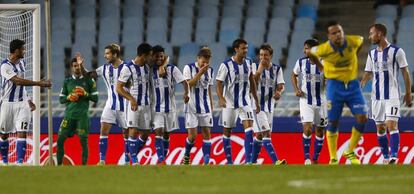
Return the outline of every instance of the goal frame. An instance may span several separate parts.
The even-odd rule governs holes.
[[[40,32],[41,24],[41,8],[40,4],[2,4],[0,7],[0,11],[9,10],[13,11],[14,10],[18,11],[19,10],[29,10],[33,11],[33,55],[33,63],[32,68],[33,76],[33,80],[40,80],[41,67],[40,62],[40,58],[41,48],[40,44],[41,40]],[[33,157],[33,161],[32,165],[36,165],[36,166],[40,165],[40,107],[41,103],[40,102],[40,87],[33,87],[33,101],[37,107],[32,116],[33,123],[33,130],[32,134],[33,138],[33,152],[32,150]]]

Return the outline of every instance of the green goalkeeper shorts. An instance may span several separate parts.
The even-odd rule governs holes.
[[[63,135],[68,137],[72,137],[76,134],[80,137],[88,137],[89,129],[89,125],[90,123],[89,118],[74,119],[68,118],[65,117],[62,121],[59,131],[59,135]]]

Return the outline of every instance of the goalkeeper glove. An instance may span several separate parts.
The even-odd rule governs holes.
[[[67,100],[71,102],[77,102],[79,98],[79,97],[76,93],[72,93],[67,96]]]
[[[77,86],[76,86],[73,92],[77,94],[79,97],[84,96],[88,96],[88,94],[84,89],[83,87]]]

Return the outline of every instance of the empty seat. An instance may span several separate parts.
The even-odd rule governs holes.
[[[172,22],[171,39],[171,44],[174,46],[178,46],[184,43],[191,42],[192,30],[192,19],[190,18],[174,18]]]
[[[259,34],[257,35],[264,34],[266,30],[266,24],[264,19],[260,18],[249,18],[246,20],[245,27],[245,31],[254,31]]]
[[[176,0],[175,2],[174,0],[174,5],[177,6],[191,6],[191,7],[195,5],[195,1],[197,0]]]
[[[96,16],[96,3],[93,1],[87,0],[89,1],[82,1],[82,3],[76,3],[75,6],[75,14],[76,18],[84,17],[93,18],[93,20]]]
[[[299,5],[310,5],[316,7],[320,6],[319,5],[319,0],[300,0],[299,3]]]
[[[292,10],[290,7],[284,6],[280,6],[272,8],[272,18],[279,18],[279,17],[287,19],[289,21],[291,21],[293,19],[293,15]]]
[[[164,31],[166,32],[168,28],[167,23],[167,19],[165,18],[147,18],[147,32],[149,32],[157,30]]]
[[[141,19],[145,18],[144,17],[144,7],[141,5],[137,4],[128,5],[124,4],[123,9],[123,18],[128,18],[133,17]]]
[[[243,37],[249,44],[249,48],[254,45],[255,46],[259,46],[264,43],[264,34],[262,33],[258,33],[257,31],[251,30],[246,30]]]
[[[144,6],[145,4],[145,0],[124,0],[124,6]]]
[[[268,7],[269,5],[269,0],[248,0],[247,2],[248,6],[258,6],[256,5]]]
[[[223,10],[222,16],[225,18],[240,18],[241,20],[242,16],[242,7],[234,6],[225,6],[224,5]]]
[[[176,18],[192,18],[194,14],[194,10],[192,6],[187,6],[179,5],[175,5],[173,9],[173,17]]]
[[[408,17],[406,18],[402,18],[399,23],[399,30],[402,31],[414,31],[414,17]]]
[[[199,0],[198,3],[200,5],[204,5],[202,6],[207,5],[211,5],[218,6],[220,4],[220,0]]]
[[[288,20],[284,18],[272,18],[270,21],[269,29],[269,33],[274,33],[274,31],[284,31],[289,32],[290,30],[290,24]]]
[[[274,0],[273,4],[274,4],[275,7],[280,6],[287,6],[292,8],[295,4],[295,0]]]
[[[313,19],[316,23],[317,17],[317,10],[314,6],[308,5],[300,5],[297,9],[296,13],[297,17],[301,18],[302,17],[307,17]]]
[[[161,31],[158,30],[154,31],[150,31],[152,32],[147,31],[147,36],[146,40],[149,44],[154,45],[156,44],[163,45],[167,43],[167,36],[166,31]]]
[[[120,18],[120,0],[101,0],[99,4],[99,8],[100,14],[99,13],[100,18],[113,18],[119,20]]]
[[[249,6],[247,10],[247,17],[250,18],[259,18],[266,19],[268,15],[267,6],[257,5],[253,6]]]
[[[151,6],[156,5],[169,6],[169,0],[148,0],[148,5]]]
[[[403,19],[405,17],[414,17],[414,5],[407,5],[403,7],[402,11],[402,15]]]
[[[212,18],[199,18],[198,20],[197,18],[195,37],[195,42],[203,45],[208,44],[212,42],[215,42],[216,38],[216,32],[217,20]]]
[[[376,12],[376,17],[390,17],[395,20],[397,18],[398,14],[397,8],[399,8],[395,5],[391,5],[387,4],[385,5],[381,5],[377,7]]]
[[[215,43],[208,45],[208,46],[212,52],[212,58],[210,62],[210,66],[212,67],[215,74],[217,74],[217,72],[221,63],[227,58],[227,49],[226,45],[219,43]]]
[[[233,30],[222,30],[224,31],[220,31],[219,36],[219,42],[227,46],[228,46],[232,45],[232,42],[236,39],[240,37],[240,35],[239,31]]]
[[[166,18],[170,15],[169,14],[168,6],[158,5],[153,5],[149,7],[148,12],[148,17],[153,18]]]
[[[198,18],[203,18],[207,17],[209,18],[213,18],[217,19],[219,16],[219,11],[217,6],[213,5],[202,5],[198,6]]]
[[[297,18],[295,21],[294,26],[294,30],[306,30],[313,31],[315,27],[315,21],[310,18]]]
[[[232,6],[243,7],[244,5],[244,0],[223,0],[223,5],[226,6]]]
[[[122,39],[122,43],[124,44],[128,42],[138,43],[143,41],[144,28],[142,19],[140,18],[127,18],[123,20]]]
[[[232,30],[238,32],[236,33],[240,33],[241,22],[241,18],[225,18],[221,20],[220,29],[220,31],[227,30]]]

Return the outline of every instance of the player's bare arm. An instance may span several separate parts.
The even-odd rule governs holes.
[[[370,80],[371,80],[373,75],[372,72],[366,71],[364,73],[360,84],[362,89],[365,88],[366,83]]]
[[[116,88],[117,93],[124,97],[129,101],[131,105],[131,109],[132,111],[136,111],[138,107],[138,105],[136,99],[127,91],[124,88],[126,84],[126,83],[119,81],[117,81]]]
[[[250,83],[251,93],[255,101],[256,107],[256,113],[259,113],[260,111],[260,106],[257,94],[257,91],[256,82],[253,76],[253,74],[250,74],[249,79]]]
[[[49,88],[53,85],[52,84],[50,80],[46,80],[34,81],[21,78],[16,75],[10,79],[14,84],[24,86],[37,86]]]
[[[218,80],[217,81],[217,89],[216,87],[218,97],[219,99],[219,107],[224,108],[226,107],[226,101],[223,95],[223,85],[222,81]]]
[[[189,99],[189,88],[188,84],[189,85],[187,81],[185,79],[182,83],[184,90],[183,99],[184,97],[184,103],[188,103]]]
[[[276,89],[274,94],[273,97],[275,100],[279,100],[281,96],[281,95],[285,89],[285,84],[283,83],[281,83],[277,85],[277,89]]]
[[[411,80],[409,72],[408,67],[404,67],[400,69],[403,77],[405,86],[405,90],[404,101],[407,107],[411,107],[412,105],[411,87]]]
[[[189,86],[192,87],[196,86],[197,82],[201,79],[202,75],[210,68],[208,67],[210,66],[206,65],[202,67],[201,67],[198,73],[196,74],[195,75],[192,79],[187,80]]]
[[[295,95],[298,97],[302,97],[304,94],[300,88],[299,89],[298,82],[298,75],[296,75],[296,74],[292,72],[291,77],[291,82],[293,87],[295,91]]]
[[[319,70],[322,72],[324,71],[323,65],[319,59],[318,56],[311,52],[309,53],[309,57],[312,63],[316,64]]]

